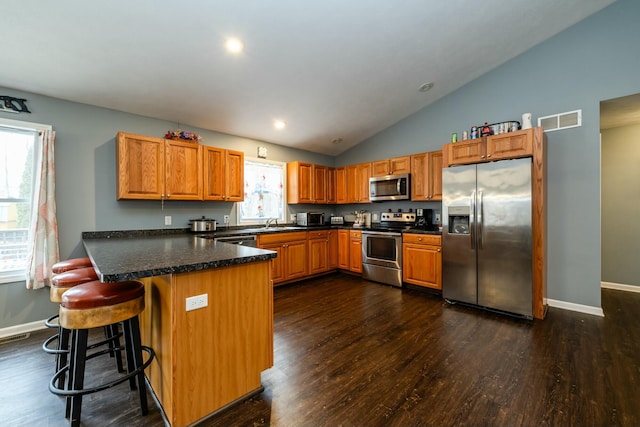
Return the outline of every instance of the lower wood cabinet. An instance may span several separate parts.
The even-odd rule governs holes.
[[[439,290],[442,290],[442,262],[441,241],[442,237],[438,235],[415,234],[403,233],[403,282]]]
[[[311,275],[323,273],[329,270],[329,230],[320,230],[316,231],[308,231],[308,274]]]
[[[362,235],[360,230],[348,230],[338,230],[338,268],[354,272],[361,273],[362,271]]]
[[[274,285],[280,283],[307,276],[307,232],[304,231],[300,232],[267,234],[258,236],[258,247],[264,249],[272,250],[277,252],[277,257],[272,260],[272,280]]]

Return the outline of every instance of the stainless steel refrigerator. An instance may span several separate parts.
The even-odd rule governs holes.
[[[443,297],[448,300],[462,302],[532,318],[532,184],[531,180],[532,162],[530,158],[524,158],[471,165],[443,168]]]

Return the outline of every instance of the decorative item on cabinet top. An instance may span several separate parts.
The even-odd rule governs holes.
[[[193,132],[188,131],[184,131],[180,129],[175,130],[168,130],[164,137],[165,139],[178,140],[182,140],[194,142],[198,142],[202,140],[201,136]]]

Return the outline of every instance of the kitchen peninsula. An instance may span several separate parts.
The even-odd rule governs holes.
[[[260,373],[273,365],[273,290],[270,278],[271,259],[276,256],[276,252],[213,241],[185,233],[155,235],[144,232],[83,232],[83,244],[102,282],[136,279],[145,283],[145,309],[140,318],[142,341],[156,351],[156,359],[145,372],[150,384],[171,426],[186,426],[203,419],[229,405],[262,391]]]

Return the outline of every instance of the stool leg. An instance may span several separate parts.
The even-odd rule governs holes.
[[[107,339],[109,339],[110,356],[116,358],[116,364],[118,372],[124,372],[122,360],[121,350],[119,350],[120,347],[119,330],[118,324],[113,324],[105,327],[105,332]]]
[[[123,330],[125,337],[125,346],[127,355],[128,371],[131,372],[139,367],[143,366],[142,348],[139,326],[139,321],[138,316],[134,316],[134,317],[123,322]],[[147,415],[148,411],[148,406],[147,402],[146,389],[143,369],[137,376],[137,382],[139,393],[142,415]]]
[[[58,343],[58,350],[61,350],[62,352],[56,355],[56,372],[63,368],[67,363],[67,356],[69,348],[69,343],[70,331],[60,326],[58,332],[59,336]],[[64,375],[59,378],[58,383],[58,388],[63,388],[64,382]]]
[[[86,357],[88,333],[87,329],[73,330],[74,339],[72,344],[73,352],[73,357],[70,361],[70,374],[70,390],[82,390],[84,383],[84,376]],[[80,425],[80,421],[82,400],[82,394],[70,398],[71,402],[70,425],[76,427]]]

